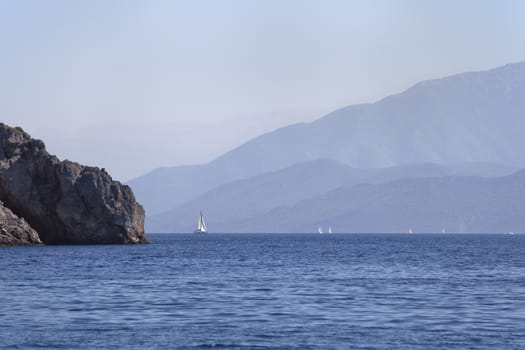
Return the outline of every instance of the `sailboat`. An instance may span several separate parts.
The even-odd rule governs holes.
[[[332,231],[331,226],[329,226],[328,231],[329,234],[332,234]]]
[[[318,227],[318,232],[319,234],[323,234],[323,231],[321,226]]]
[[[202,211],[201,211],[199,216],[197,228],[194,232],[196,234],[205,234],[208,232],[204,219]]]
[[[408,231],[409,234],[412,234],[413,232],[411,228],[409,228]]]

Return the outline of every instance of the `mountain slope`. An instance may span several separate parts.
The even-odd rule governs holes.
[[[525,166],[525,153],[521,152],[525,145],[525,139],[521,135],[525,127],[525,98],[525,63],[515,63],[488,71],[466,73],[419,83],[402,93],[388,97],[375,103],[351,106],[334,112],[312,123],[292,125],[260,136],[248,142],[205,165],[159,169],[129,183],[145,205],[150,215],[169,210],[221,184],[290,166],[294,164],[322,158],[332,159],[357,168],[385,167],[411,163],[432,162],[443,164],[463,162],[495,162],[518,166]]]
[[[214,161],[226,168],[237,167],[256,173],[286,166],[290,164],[321,158],[334,159],[358,168],[381,167],[410,163],[433,162],[442,164],[485,161],[521,165],[525,163],[525,155],[512,147],[518,145],[523,146],[525,142],[520,136],[525,126],[523,115],[525,108],[525,63],[519,63],[484,72],[466,73],[442,79],[422,82],[400,94],[388,97],[376,103],[352,106],[339,110],[309,124],[297,124],[257,138]]]
[[[357,169],[331,160],[321,159],[291,166],[285,169],[263,174],[250,178],[236,181],[217,187],[179,207],[158,215],[147,218],[147,232],[190,232],[194,229],[196,213],[201,210],[205,211],[208,225],[214,232],[218,226],[230,230],[223,224],[233,221],[248,219],[252,219],[276,208],[294,205],[302,200],[321,195],[336,188],[364,183],[383,183],[402,178],[441,177],[449,175],[464,175],[499,176],[512,173],[515,169],[496,164],[479,163],[457,164],[447,167],[429,163],[400,166],[388,168],[372,169]]]
[[[194,225],[194,217],[201,209],[205,210],[208,223],[213,226],[216,221],[229,221],[237,218],[246,218],[263,214],[276,206],[293,204],[302,199],[321,194],[344,183],[361,180],[366,177],[366,171],[359,170],[331,160],[318,160],[310,162],[294,165],[285,169],[263,174],[250,178],[231,182],[213,189],[181,206],[164,213],[148,217],[148,232],[183,232],[191,231]]]
[[[227,228],[228,232],[314,232],[319,225],[330,226],[337,232],[407,232],[410,227],[415,232],[441,232],[442,228],[449,232],[495,233],[510,232],[525,232],[525,169],[512,175],[497,178],[455,177],[408,179],[382,184],[366,184],[336,189],[320,196],[305,200],[291,207],[277,209],[257,218],[224,223],[216,227],[219,231]]]

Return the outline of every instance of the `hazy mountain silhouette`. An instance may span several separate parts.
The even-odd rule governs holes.
[[[441,79],[426,81],[417,84],[402,93],[388,97],[375,103],[350,106],[334,112],[312,123],[296,124],[259,136],[205,165],[162,168],[129,182],[141,203],[145,205],[149,215],[163,212],[180,205],[222,184],[287,167],[293,164],[324,158],[335,160],[357,168],[386,167],[412,163],[431,162],[442,164],[465,162],[497,162],[520,167],[525,165],[525,140],[522,136],[525,125],[523,114],[525,106],[525,63],[517,63],[486,71],[460,74]]]
[[[291,206],[303,200],[324,194],[331,190],[345,186],[351,186],[364,183],[383,183],[402,178],[416,178],[455,175],[478,175],[490,177],[509,174],[517,170],[503,165],[483,163],[456,164],[451,166],[443,166],[429,163],[409,165],[377,169],[357,169],[332,160],[322,159],[291,166],[285,169],[259,175],[251,178],[235,181],[215,188],[181,206],[164,213],[149,217],[147,221],[147,232],[191,232],[194,228],[196,215],[200,210],[205,209],[208,226],[214,230],[221,227],[227,230],[230,222],[255,218],[263,215],[275,208]]]
[[[217,224],[217,231],[226,230],[230,232],[315,232],[319,225],[326,227],[331,226],[335,232],[408,232],[409,228],[414,232],[440,232],[444,228],[446,232],[475,233],[497,233],[516,232],[525,233],[525,169],[512,175],[498,178],[463,177],[449,177],[400,180],[384,184],[366,184],[337,189],[320,196],[308,199],[288,208],[278,208],[256,218]]]
[[[34,136],[46,140],[46,146],[61,158],[78,159],[87,164],[96,164],[109,170],[114,178],[125,180],[139,176],[150,170],[166,164],[186,164],[190,162],[207,162],[262,133],[302,120],[312,120],[320,115],[315,111],[274,111],[232,118],[214,122],[166,122],[150,121],[142,123],[135,123],[124,120],[120,123],[92,125],[73,130],[64,130],[53,128],[41,128],[33,131]],[[195,140],[196,135],[207,142],[196,145]],[[118,138],[115,134],[115,129],[119,131]],[[105,149],[112,149],[107,153]]]

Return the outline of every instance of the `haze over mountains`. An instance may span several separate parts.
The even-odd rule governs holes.
[[[126,181],[157,167],[166,165],[207,162],[246,141],[260,134],[298,121],[312,120],[320,113],[313,111],[273,111],[251,115],[248,118],[241,116],[216,122],[165,122],[151,121],[140,123],[134,123],[126,120],[120,122],[95,124],[78,129],[68,130],[69,125],[61,125],[62,129],[36,127],[31,133],[46,141],[46,146],[53,152],[67,159],[80,159],[84,162],[106,168],[117,180]],[[195,143],[195,137],[206,139],[206,144]],[[115,130],[119,130],[116,138]],[[105,152],[108,148],[112,152]]]
[[[238,201],[255,207],[251,221],[246,218],[248,227],[265,227],[256,224],[259,217],[264,217],[264,222],[275,221],[273,215],[280,215],[287,210],[275,208],[283,205],[291,207],[312,196],[324,196],[323,191],[334,190],[333,185],[351,186],[363,182],[376,183],[412,177],[408,166],[396,176],[379,176],[377,180],[369,171],[359,169],[394,167],[410,164],[431,163],[446,165],[425,173],[425,177],[454,175],[453,164],[489,163],[494,175],[505,175],[502,164],[509,165],[506,171],[525,166],[525,140],[522,136],[525,125],[523,114],[525,108],[525,63],[515,63],[487,71],[458,74],[450,77],[419,83],[402,93],[388,97],[375,103],[350,106],[331,113],[311,123],[295,124],[257,137],[207,164],[158,169],[129,183],[146,209],[150,219],[155,216],[151,226],[157,230],[169,230],[174,227],[184,227],[185,223],[176,213],[186,216],[198,203],[205,211],[211,197],[216,196],[213,207],[222,207],[222,215],[227,215],[228,208],[238,208],[231,202]],[[308,164],[312,167],[304,171],[304,185],[312,181],[311,191],[298,187],[291,190],[283,189],[284,195],[265,198],[265,179],[273,179],[272,184],[285,184],[300,176],[293,175],[294,168],[277,172],[300,163]],[[292,225],[292,220],[288,223],[281,222],[283,229],[303,227],[298,223]],[[166,213],[163,218],[173,217],[169,227],[162,223],[167,221],[156,214]],[[354,168],[352,177],[346,173],[349,169],[338,172],[346,166]],[[478,172],[467,172],[468,175],[486,176],[480,168]],[[312,162],[321,159],[339,162],[319,164]],[[231,182],[229,193],[224,185],[204,195],[208,191]],[[342,193],[353,195],[346,186]],[[251,198],[249,202],[243,202],[242,198]],[[254,192],[254,188],[260,188],[260,192]]]
[[[152,216],[148,220],[147,230],[151,232],[191,232],[195,225],[195,216],[202,208],[206,209],[208,225],[221,232],[239,232],[248,231],[265,232],[270,231],[270,227],[279,232],[290,228],[281,221],[278,226],[269,226],[265,221],[261,224],[252,223],[252,220],[273,210],[283,211],[286,207],[292,207],[300,201],[321,196],[330,191],[353,187],[359,184],[380,184],[401,179],[412,179],[442,176],[469,176],[478,175],[486,177],[492,177],[510,174],[517,169],[492,163],[464,163],[452,165],[447,167],[430,163],[415,164],[388,168],[364,169],[357,169],[332,160],[321,159],[294,165],[278,171],[266,173],[250,178],[236,181],[222,185],[182,205],[167,212]],[[308,214],[302,221],[310,223],[316,215]],[[310,231],[318,227],[309,225]],[[342,205],[335,213],[346,207]],[[305,225],[304,230],[309,226]]]
[[[217,225],[217,231],[226,230],[237,232],[315,232],[319,224],[325,228],[331,226],[335,232],[356,233],[373,233],[392,232],[407,233],[409,229],[414,232],[431,233],[447,232],[454,233],[490,233],[525,232],[525,169],[510,176],[486,179],[478,177],[443,177],[400,180],[383,184],[370,185],[366,184],[342,188],[300,202],[289,208],[278,208],[264,215],[249,219]]]

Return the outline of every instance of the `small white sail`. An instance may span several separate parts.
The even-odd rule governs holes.
[[[200,213],[198,219],[197,226],[197,230],[200,231],[201,229],[202,217],[202,213]]]
[[[332,231],[331,226],[329,226],[328,231],[329,234],[332,234]]]
[[[200,224],[201,230],[207,232],[207,226],[206,226],[202,212],[201,211],[200,220]]]
[[[207,227],[205,223],[202,211],[201,211],[198,219],[197,228],[194,232],[195,233],[207,233]]]
[[[321,226],[318,227],[318,232],[319,234],[323,234],[323,231]]]
[[[409,228],[408,233],[411,234],[413,233],[411,228]]]
[[[443,227],[441,232],[443,233],[446,233],[445,229]]]

